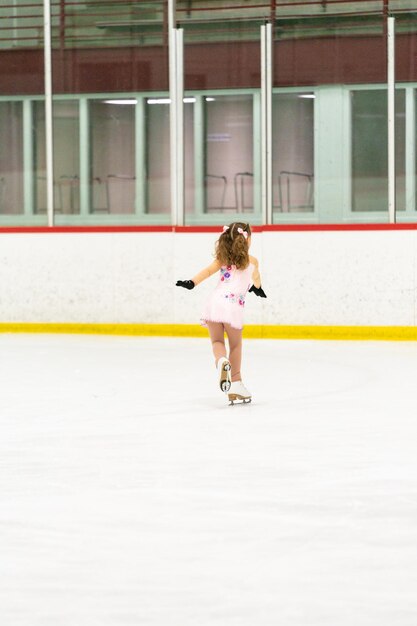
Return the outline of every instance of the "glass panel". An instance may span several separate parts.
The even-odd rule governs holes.
[[[349,132],[349,91],[345,85],[384,85],[386,81],[386,40],[381,5],[359,1],[354,3],[326,3],[324,13],[322,5],[297,3],[277,6],[277,21],[275,25],[273,83],[275,93],[273,100],[273,220],[277,223],[290,221],[332,223],[357,219],[357,210],[366,211],[372,202],[365,201],[359,207],[356,193],[353,214],[350,200],[352,189],[350,161],[351,139]],[[377,202],[380,210],[387,209],[386,203],[382,206]],[[374,111],[369,109],[368,114],[373,115]],[[371,128],[374,123],[368,118]],[[379,160],[385,158],[379,153]]]
[[[67,0],[51,0],[52,13],[53,39],[55,48],[89,50],[94,53],[86,56],[84,60],[89,59],[90,64],[96,60],[99,66],[105,62],[108,68],[115,68],[120,62],[119,49],[125,56],[127,49],[144,48],[141,63],[150,64],[142,67],[148,68],[153,65],[152,57],[160,52],[160,48],[164,45],[164,24],[166,19],[165,0],[142,0],[134,2],[130,0],[85,0],[81,1]],[[123,78],[127,78],[131,73],[129,65],[136,60],[131,58]],[[101,54],[106,48],[111,50],[111,54]],[[99,77],[91,74],[91,78],[94,82]],[[99,67],[100,75],[103,68]],[[112,80],[114,75],[107,79]]]
[[[267,20],[274,22],[273,105],[273,189],[274,221],[311,221],[328,222],[384,218],[387,202],[386,71],[386,41],[381,2],[330,3],[316,4],[252,2],[246,5],[239,0],[203,2],[177,2],[176,21],[185,31],[185,87],[188,98],[184,108],[185,140],[185,206],[187,223],[221,222],[224,214],[248,213],[252,222],[260,221],[261,190],[260,115],[260,25]],[[152,106],[148,100],[168,95],[167,11],[163,0],[136,2],[121,0],[114,2],[52,0],[53,84],[54,95],[55,201],[57,220],[86,218],[97,223],[108,215],[129,221],[168,222],[170,218],[168,105]],[[37,0],[12,0],[0,9],[0,223],[46,223],[45,145],[42,2]],[[413,90],[397,89],[396,144],[397,210],[410,220],[417,205],[414,176],[417,146],[412,131],[405,135],[405,116],[413,129],[417,104]],[[390,7],[396,16],[396,61],[397,81],[415,83],[417,65],[413,63],[415,19],[412,11]],[[91,104],[88,109],[78,102],[78,94],[88,94]],[[135,103],[139,94],[147,97],[144,108]],[[57,95],[71,98],[57,102]]]
[[[209,96],[204,99],[206,129],[205,136],[205,208],[207,213],[215,212],[230,213],[246,213],[253,214],[254,208],[254,191],[253,142],[253,111],[252,96]]]
[[[169,98],[148,98],[146,106],[146,118],[147,140],[146,148],[147,160],[147,209],[149,213],[165,213],[170,215],[170,125]]]
[[[147,166],[147,212],[153,214],[166,214],[169,220],[171,203],[170,190],[170,125],[169,98],[148,98],[146,102],[146,127],[147,131],[146,144]],[[193,211],[194,201],[194,107],[195,98],[186,98],[184,105],[184,140],[185,212]]]
[[[26,48],[36,49],[40,50],[43,46],[43,3],[38,0],[4,0],[0,9],[0,49],[17,51]],[[27,66],[19,69],[29,76],[30,72],[29,67]],[[19,54],[14,57],[28,59],[36,55],[28,55],[24,54],[23,57]],[[35,64],[31,62],[30,69],[35,70]],[[38,68],[39,73],[42,74],[42,69]]]
[[[297,213],[314,211],[314,93],[288,93],[286,94],[274,94],[273,99],[273,117],[272,121],[273,129],[273,202],[274,212]]]
[[[189,214],[194,212],[195,208],[194,160],[195,156],[194,143],[194,108],[195,98],[189,98],[184,98],[184,184],[184,197],[185,213]]]
[[[32,146],[32,121],[29,97],[42,96],[44,92],[43,17],[43,4],[37,0],[12,0],[1,3],[0,12],[0,190],[0,225],[46,224],[46,215],[36,219],[33,214],[33,180],[32,161],[34,156]]]
[[[45,105],[43,101],[37,101],[33,103],[33,139],[34,143],[33,150],[33,157],[34,175],[33,179],[34,199],[34,213],[46,215],[47,209],[47,189],[46,166],[46,153],[45,130]],[[54,202],[56,206],[58,198],[57,188],[54,181]]]
[[[23,107],[21,102],[0,102],[0,215],[11,215],[22,214],[24,209],[23,200]]]
[[[413,191],[414,195],[414,209],[417,210],[417,160],[417,100],[417,90],[415,90],[413,96],[414,94],[414,129],[415,127],[414,135],[411,139],[414,151],[414,171],[411,173],[414,174],[414,180],[412,186]]]
[[[79,133],[67,141],[73,142],[73,152],[81,152],[80,182],[82,191],[80,213],[91,223],[133,223],[170,221],[170,202],[157,197],[169,198],[169,162],[169,126],[164,122],[161,129],[143,105],[140,96],[150,93],[161,95],[168,92],[167,12],[164,0],[133,2],[129,0],[105,1],[91,0],[64,2],[60,0],[52,0],[53,90],[55,95],[88,94],[88,112],[82,103]],[[147,180],[152,187],[155,181],[161,182],[160,168],[164,170],[164,189],[145,188]],[[150,149],[155,152],[156,158],[146,152],[147,136],[152,138]],[[146,161],[151,167],[150,179],[145,167]],[[66,222],[71,223],[70,213],[65,213]],[[146,217],[146,213],[156,216],[154,220]],[[147,123],[152,125],[152,134],[146,127]],[[150,199],[150,207],[146,206],[146,196]],[[55,128],[55,134],[62,131]]]
[[[195,98],[193,150],[194,168],[189,167],[190,176],[186,178],[186,198],[194,196],[194,201],[186,207],[186,223],[223,223],[225,213],[229,220],[237,219],[244,212],[253,224],[261,221],[260,168],[259,144],[254,142],[254,133],[259,133],[254,124],[255,111],[259,110],[261,73],[260,60],[260,27],[270,15],[270,7],[264,3],[251,3],[247,7],[241,2],[218,3],[202,2],[197,5],[181,3],[177,7],[177,24],[184,29],[185,50],[184,55],[184,83],[187,94]]]
[[[417,82],[417,69],[415,48],[416,34],[416,20],[415,3],[405,2],[397,5],[390,4],[390,15],[395,17],[396,44],[395,53],[396,81],[409,84],[406,90],[406,121],[407,133],[404,139],[405,147],[405,211],[398,214],[396,219],[406,221],[416,221],[417,199],[416,158],[417,150],[416,135],[417,121],[415,112],[417,104],[416,93],[414,88]]]
[[[76,214],[80,212],[80,182],[79,161],[79,122],[78,101],[53,102],[53,118],[54,136],[53,140],[54,158],[54,202],[55,214]],[[35,176],[34,180],[35,192],[35,212],[39,214],[45,213],[47,204],[45,133],[45,108],[43,102],[35,102],[33,111],[34,119],[34,164]]]
[[[113,100],[90,101],[91,145],[90,185],[91,195],[91,212],[112,214],[117,213],[123,214],[134,213],[135,209],[135,101],[127,99]]]
[[[387,94],[386,90],[362,90],[352,92],[351,96],[352,104],[352,210],[357,212],[370,211],[388,211],[388,175]],[[405,210],[405,90],[397,90],[396,95],[396,197],[397,211]]]

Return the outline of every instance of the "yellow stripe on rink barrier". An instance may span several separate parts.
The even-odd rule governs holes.
[[[134,336],[164,336],[203,337],[207,336],[207,330],[197,325],[169,324],[112,324],[106,323],[102,324],[90,323],[0,323],[0,333],[51,333],[74,334],[125,335]]]
[[[244,331],[244,337],[251,338],[306,340],[340,340],[385,341],[417,341],[417,327],[382,326],[285,326],[266,325],[268,326],[247,326]]]
[[[284,325],[247,325],[244,330],[244,337],[260,339],[345,340],[358,340],[367,341],[371,340],[394,341],[417,341],[417,327],[393,326],[326,326]],[[78,323],[0,323],[0,333],[42,333],[87,334],[168,337],[207,337],[207,330],[199,325],[179,324],[100,324]]]

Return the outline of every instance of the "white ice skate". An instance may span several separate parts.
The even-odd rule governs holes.
[[[220,389],[225,393],[229,391],[231,384],[231,365],[228,359],[222,356],[218,361],[217,366],[219,377],[219,381]]]
[[[242,403],[247,403],[251,402],[252,397],[250,392],[246,388],[241,381],[232,382],[230,388],[228,392],[228,398],[232,406],[235,402]]]

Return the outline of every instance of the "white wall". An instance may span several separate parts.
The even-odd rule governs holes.
[[[211,262],[216,234],[210,233],[90,233],[0,234],[0,322],[145,323],[198,323],[203,300],[215,283],[214,277],[191,292],[173,286],[176,280],[190,278],[200,269]],[[399,231],[295,232],[266,232],[253,235],[252,253],[259,258],[263,285],[269,298],[265,301],[249,293],[247,300],[246,324],[321,325],[415,325],[417,279],[415,274],[417,230]]]

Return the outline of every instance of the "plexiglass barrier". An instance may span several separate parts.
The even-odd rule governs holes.
[[[388,222],[389,162],[394,163],[396,221],[416,220],[416,98],[417,76],[414,63],[415,25],[413,9],[405,2],[334,1],[301,3],[253,2],[246,6],[239,2],[174,3],[174,24],[169,23],[165,1],[133,3],[124,0],[102,3],[97,0],[52,0],[50,13],[52,85],[53,180],[48,180],[45,98],[44,49],[45,18],[43,1],[8,0],[0,9],[0,225],[47,224],[47,186],[52,184],[54,224],[216,224],[240,218],[255,224]],[[387,83],[387,17],[395,17],[395,144],[389,148]],[[171,168],[170,142],[172,77],[183,80],[184,93],[180,109],[182,150],[177,170]],[[169,28],[181,29],[183,39],[181,76],[170,73]],[[179,207],[172,213],[172,187],[177,183],[183,186]],[[268,23],[272,36],[266,53],[262,29]]]

